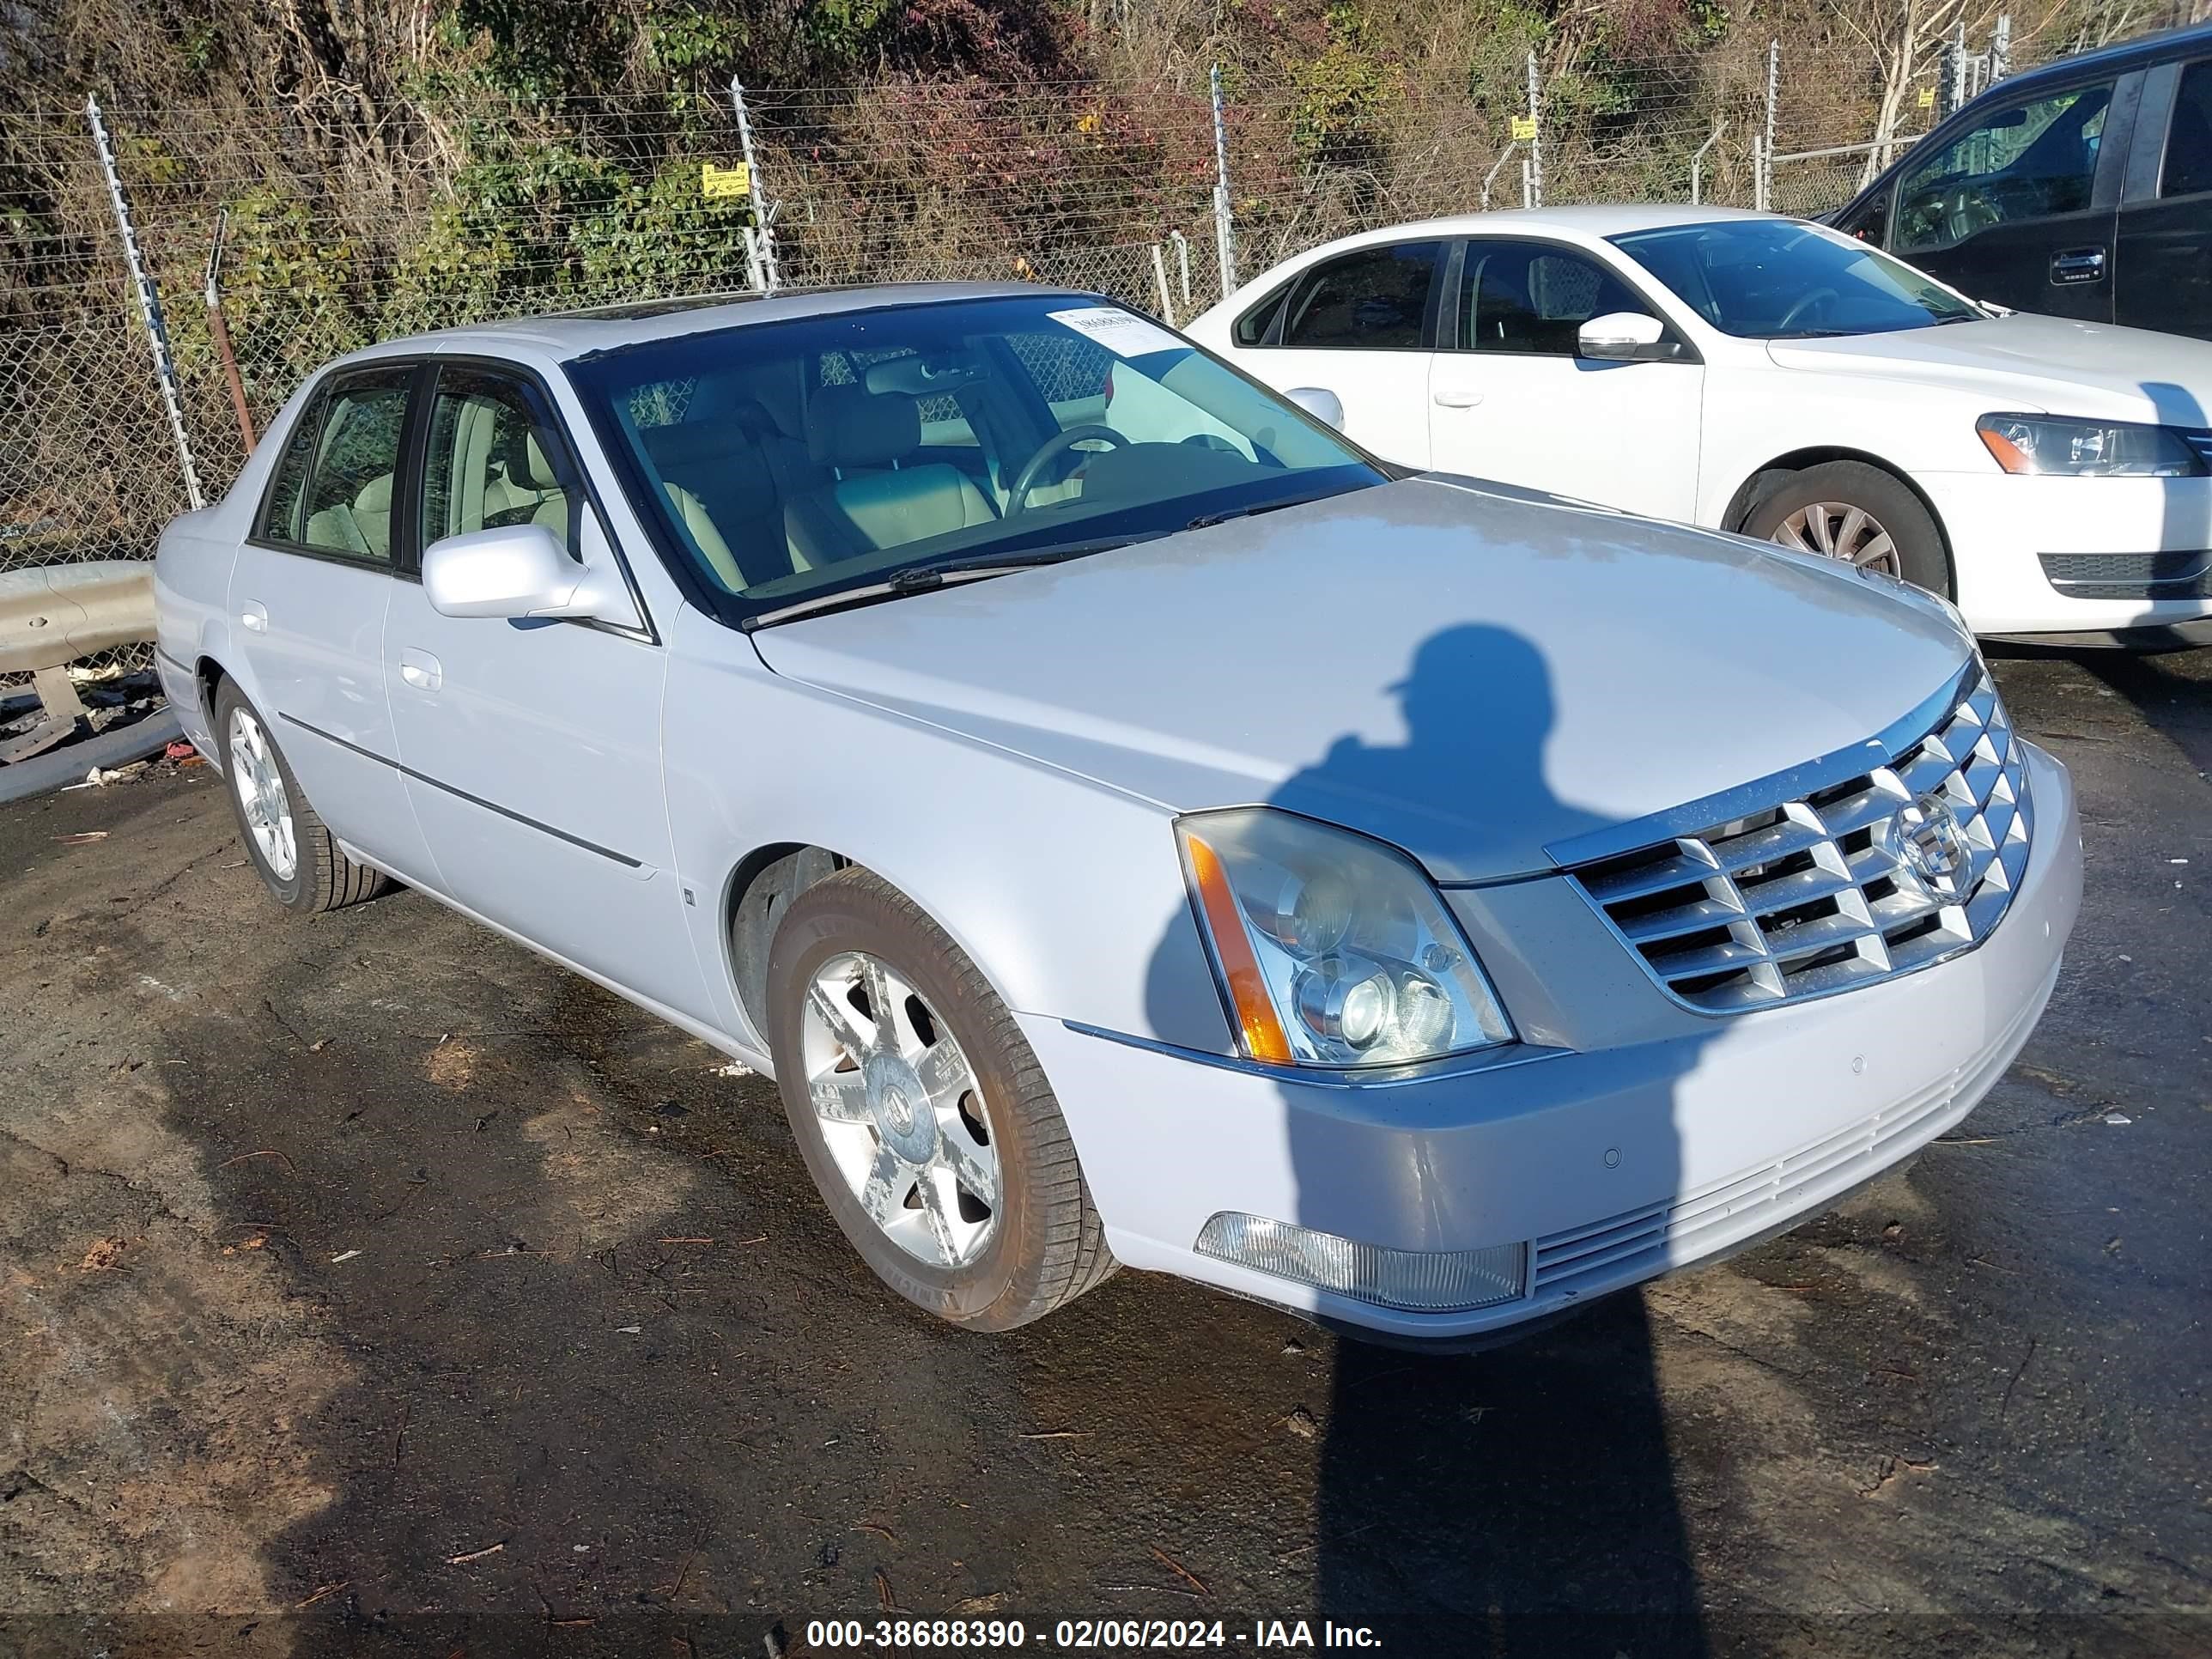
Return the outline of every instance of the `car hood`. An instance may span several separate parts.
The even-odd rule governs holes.
[[[1434,476],[1407,480],[1047,567],[762,629],[750,637],[773,671],[1000,746],[1179,811],[1267,802],[1371,834],[1409,850],[1441,881],[1473,881],[1552,867],[1546,847],[1758,780],[1864,740],[1930,696],[1972,648],[1946,606],[1845,568],[1729,537]],[[957,809],[986,818],[992,803],[971,799]]]
[[[2146,331],[2017,313],[1985,321],[1844,337],[1769,342],[1769,356],[1781,368],[1843,374],[1980,392],[1991,408],[2203,428],[2212,425],[2212,343]]]

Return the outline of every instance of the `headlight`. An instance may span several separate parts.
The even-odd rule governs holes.
[[[1990,414],[1978,419],[1976,428],[1984,446],[2005,471],[2014,474],[2089,477],[2200,477],[2208,471],[2206,461],[2177,428],[2151,424],[2087,422],[2014,414]]]
[[[1405,856],[1367,837],[1279,811],[1253,808],[1210,812],[1179,819],[1176,827],[1195,907],[1243,1053],[1255,1060],[1335,1067],[1406,1063],[1510,1042],[1512,1030],[1467,941],[1427,878]]]

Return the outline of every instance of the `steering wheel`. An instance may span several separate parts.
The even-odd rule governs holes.
[[[1010,490],[1006,514],[1009,518],[1026,509],[1028,494],[1034,488],[1047,464],[1079,443],[1088,441],[1103,441],[1115,448],[1126,447],[1129,441],[1121,434],[1103,425],[1081,424],[1065,429],[1042,443],[1017,476]]]
[[[1786,312],[1777,325],[1778,331],[1787,333],[1802,316],[1819,304],[1840,299],[1838,290],[1829,286],[1813,289],[1800,297]]]
[[[1999,216],[1980,190],[1963,185],[1954,190],[1945,207],[1945,224],[1951,241],[1963,241],[1980,230],[1999,222]]]

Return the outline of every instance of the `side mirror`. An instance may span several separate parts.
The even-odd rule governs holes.
[[[421,574],[427,599],[437,613],[458,618],[589,618],[634,626],[636,614],[627,591],[605,566],[597,570],[572,557],[547,527],[533,524],[486,529],[442,538],[423,550]]]
[[[1345,413],[1340,398],[1332,391],[1322,387],[1304,386],[1290,389],[1284,394],[1288,401],[1335,430],[1342,431],[1345,422]]]
[[[1581,325],[1577,336],[1578,355],[1595,360],[1623,362],[1671,360],[1675,354],[1673,345],[1663,343],[1664,325],[1659,319],[1643,313],[1619,312],[1595,316]]]

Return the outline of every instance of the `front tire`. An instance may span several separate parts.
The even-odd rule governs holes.
[[[263,717],[234,683],[225,678],[217,692],[214,712],[231,800],[251,861],[273,897],[295,913],[310,914],[332,910],[374,897],[389,884],[383,873],[349,859],[316,813]]]
[[[1894,474],[1863,462],[1838,460],[1783,475],[1755,499],[1742,524],[1742,533],[1799,550],[1826,556],[1899,578],[1948,599],[1954,597],[1948,558],[1937,523],[1918,496]]]
[[[1115,1268],[1055,1097],[1018,1027],[979,972],[916,905],[871,872],[851,867],[807,889],[787,911],[771,948],[769,972],[769,1033],[783,1105],[807,1166],[840,1228],[878,1276],[906,1299],[958,1326],[1000,1332],[1043,1316],[1102,1281]]]

